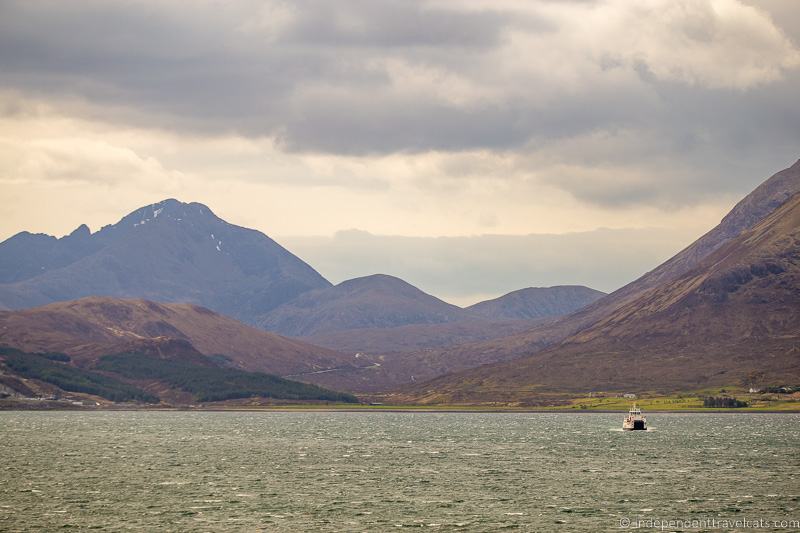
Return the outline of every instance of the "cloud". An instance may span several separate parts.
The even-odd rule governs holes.
[[[468,49],[478,49],[495,46],[500,39],[503,27],[517,22],[510,13],[491,10],[472,11],[453,9],[452,5],[423,2],[409,2],[402,0],[350,0],[333,4],[329,2],[314,0],[303,0],[289,3],[270,4],[263,10],[261,19],[279,41],[306,46],[310,44],[327,47],[348,48],[359,47],[380,49],[385,48],[426,47]],[[543,22],[528,18],[528,27],[544,28]],[[277,30],[274,24],[276,12],[283,23]]]
[[[579,17],[574,25],[563,25],[583,37],[582,41],[593,45],[594,57],[611,65],[624,65],[643,68],[658,79],[717,89],[723,88],[746,89],[781,79],[785,73],[800,67],[800,52],[791,41],[764,12],[735,0],[647,0],[633,3],[625,0],[613,0],[588,10],[580,9],[587,16]],[[575,7],[567,10],[567,16],[577,15]]]
[[[779,1],[750,5],[735,0],[551,2],[490,2],[370,0],[271,2],[193,2],[115,2],[84,0],[69,3],[5,1],[0,6],[0,88],[51,104],[63,114],[127,128],[167,131],[194,138],[243,139],[264,149],[248,166],[225,160],[225,165],[250,167],[238,175],[271,181],[284,174],[288,183],[330,184],[331,176],[286,171],[284,153],[362,159],[370,164],[395,155],[434,159],[450,155],[450,174],[459,167],[465,179],[536,180],[562,189],[581,201],[607,207],[652,204],[665,208],[701,202],[719,188],[740,195],[768,170],[795,159],[799,117],[795,101],[800,82],[797,14]],[[386,178],[375,171],[370,179],[351,180],[356,187],[387,187]],[[277,163],[276,171],[250,172],[257,158]],[[443,181],[436,176],[422,175],[416,181],[434,191]],[[466,163],[490,151],[477,171]]]
[[[43,185],[61,184],[108,187],[121,185],[144,186],[154,180],[164,183],[182,181],[182,172],[166,169],[156,157],[141,154],[109,133],[107,128],[94,127],[82,121],[58,115],[46,105],[0,94],[0,184],[23,186],[36,184]]]
[[[469,2],[421,2],[348,0],[341,2],[195,2],[190,9],[178,2],[3,2],[0,29],[0,63],[3,85],[56,97],[69,95],[130,111],[124,119],[144,125],[215,134],[235,132],[249,136],[274,136],[292,150],[358,154],[484,148],[513,148],[544,136],[580,134],[646,117],[647,106],[659,105],[650,93],[662,82],[677,82],[705,91],[723,89],[745,90],[779,81],[800,66],[800,51],[764,12],[734,0],[676,1],[671,0],[519,3],[477,8]],[[633,101],[633,113],[624,110]]]
[[[625,130],[552,140],[516,151],[483,149],[361,156],[342,154],[285,152],[273,139],[236,136],[193,136],[74,118],[49,105],[15,96],[0,97],[0,146],[0,187],[5,195],[25,198],[29,205],[14,217],[9,215],[0,222],[0,235],[30,228],[30,217],[47,218],[40,208],[65,202],[85,208],[112,197],[106,209],[76,223],[107,224],[131,209],[169,197],[204,202],[235,223],[255,227],[273,235],[330,234],[342,228],[361,227],[378,234],[433,235],[472,235],[490,231],[511,234],[587,231],[601,226],[613,228],[657,226],[706,230],[743,194],[781,166],[771,161],[777,147],[796,157],[790,137],[762,152],[748,151],[754,157],[743,166],[736,158],[726,163],[722,153],[711,155],[725,164],[694,165],[680,149],[665,147],[661,139],[645,131]],[[47,231],[58,233],[71,230],[59,223]],[[708,151],[696,149],[695,158],[708,157]]]
[[[185,2],[27,1],[0,0],[0,191],[14,206],[0,221],[5,236],[24,228],[64,233],[82,221],[99,226],[136,207],[171,196],[205,202],[227,219],[277,235],[330,235],[343,228],[360,227],[378,235],[393,234],[413,236],[587,232],[600,228],[670,227],[697,235],[712,225],[741,196],[771,174],[796,160],[800,118],[796,95],[800,92],[800,15],[792,0],[645,0],[639,1],[394,0]],[[74,205],[74,212],[53,214],[52,205]]]

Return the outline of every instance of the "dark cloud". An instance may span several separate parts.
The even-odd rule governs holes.
[[[690,204],[721,190],[739,193],[749,189],[768,167],[776,170],[795,159],[800,131],[800,112],[795,102],[800,82],[796,68],[766,82],[726,88],[727,72],[720,83],[704,84],[685,74],[669,80],[669,56],[662,70],[657,62],[666,52],[630,60],[622,53],[593,54],[590,41],[569,41],[556,20],[543,15],[468,8],[469,3],[386,0],[264,2],[114,2],[83,0],[72,2],[0,1],[0,87],[58,101],[68,97],[85,101],[97,118],[202,135],[234,134],[276,137],[286,151],[358,155],[477,150],[511,151],[520,155],[522,175],[566,163],[599,172],[553,171],[549,179],[583,201],[609,206]],[[585,150],[571,141],[601,133],[629,132],[649,142],[609,143],[604,150]],[[586,46],[574,64],[549,64],[529,72],[522,67],[536,64],[548,48],[569,50]],[[693,25],[676,28],[700,43],[713,39],[708,27]],[[539,37],[542,48],[508,47],[520,36]],[[638,175],[638,179],[613,181],[617,170]],[[772,2],[766,7],[785,17],[784,3]],[[785,32],[795,32],[798,25],[775,18]],[[411,70],[392,72],[397,63]],[[702,68],[698,79],[714,75]],[[564,2],[574,9],[585,2]]]
[[[502,29],[513,22],[521,22],[511,17],[495,11],[466,12],[427,6],[423,3],[400,0],[353,0],[335,3],[316,0],[291,3],[292,12],[303,12],[280,33],[280,41],[304,45],[369,48],[394,47],[410,47],[414,48],[437,47],[456,48],[468,53],[471,49],[495,46],[501,38]],[[528,19],[529,27],[547,28],[542,21]]]
[[[521,21],[493,12],[460,12],[399,1],[295,2],[284,5],[289,18],[275,31],[269,28],[270,12],[257,3],[200,3],[184,12],[173,6],[131,2],[116,3],[85,1],[67,4],[62,2],[3,2],[0,26],[0,84],[44,96],[73,96],[132,110],[124,119],[142,125],[212,134],[223,132],[278,136],[292,150],[358,153],[461,148],[468,146],[507,145],[520,135],[502,127],[510,111],[491,109],[458,110],[442,103],[388,94],[392,82],[376,62],[382,59],[380,48],[395,48],[410,57],[468,55],[495,47],[506,25],[534,27],[534,21]]]

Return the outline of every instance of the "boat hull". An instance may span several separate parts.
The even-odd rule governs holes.
[[[635,420],[629,424],[627,423],[623,425],[623,430],[627,430],[631,431],[638,430],[646,430],[646,423],[642,420]]]

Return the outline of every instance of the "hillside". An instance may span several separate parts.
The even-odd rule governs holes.
[[[93,364],[99,356],[129,351],[152,353],[167,352],[173,357],[181,350],[196,350],[206,355],[221,354],[230,358],[233,366],[246,370],[265,372],[280,375],[295,374],[355,365],[353,358],[334,351],[266,332],[192,304],[164,304],[143,300],[131,300],[102,297],[93,297],[18,311],[0,311],[0,343],[26,352],[62,352],[68,354],[79,364]]]
[[[372,328],[389,328],[411,324],[437,324],[457,321],[464,316],[463,310],[426,293],[398,278],[386,275],[373,275],[345,281],[333,287],[306,292],[293,300],[275,309],[260,319],[258,324],[265,329],[292,336],[307,336],[337,331]]]
[[[136,210],[118,222],[92,234],[85,225],[62,239],[22,232],[0,244],[0,308],[18,309],[95,295],[144,298],[159,301],[195,303],[250,323],[258,316],[306,291],[331,286],[326,280],[309,266],[262,233],[230,224],[214,215],[208,207],[197,203],[184,203],[170,199]]]
[[[650,289],[624,304],[595,324],[570,337],[560,344],[528,357],[443,377],[409,389],[406,397],[428,402],[495,401],[531,401],[538,393],[550,391],[641,390],[675,391],[745,383],[757,376],[760,384],[800,382],[800,194],[796,194],[756,225],[718,247],[684,274]]]
[[[420,343],[440,341],[445,333],[450,343],[487,333],[486,322],[464,322],[423,326],[409,326],[383,330],[364,330],[366,340],[372,334],[376,350],[350,350],[346,354],[260,330],[193,304],[165,304],[144,300],[92,297],[19,311],[0,311],[0,346],[8,346],[26,352],[55,352],[67,354],[76,365],[91,368],[108,354],[131,353],[165,359],[201,363],[207,357],[224,362],[226,367],[278,375],[345,391],[367,391],[382,390],[407,382],[415,375],[423,379],[431,378],[448,371],[450,366],[430,366],[423,362],[416,363],[389,356],[373,356],[388,336],[398,345],[419,350]],[[528,322],[509,321],[495,324],[492,331],[498,334],[516,331]],[[425,327],[435,328],[426,334]],[[449,328],[446,332],[436,327]]]
[[[604,294],[585,287],[559,287],[536,289],[525,289],[464,309],[445,303],[396,278],[388,276],[370,276],[344,282],[332,288],[308,292],[273,311],[261,325],[265,328],[299,336],[309,342],[359,356],[360,365],[335,371],[310,375],[296,374],[297,379],[307,379],[324,386],[359,392],[373,392],[392,389],[410,382],[424,381],[446,373],[459,371],[483,364],[494,355],[486,351],[455,358],[449,356],[449,350],[458,345],[513,335],[552,323],[555,315],[579,308]]]
[[[519,319],[526,320],[566,315],[580,309],[604,296],[606,293],[582,286],[556,286],[544,288],[533,287],[517,290],[494,299],[480,302],[466,308],[468,312],[474,315],[494,320],[507,319]]]
[[[736,204],[720,223],[683,250],[651,271],[616,291],[564,319],[559,326],[565,332],[573,333],[598,321],[626,303],[636,298],[653,287],[672,281],[695,268],[708,256],[744,231],[752,228],[794,195],[800,191],[800,159],[791,166],[773,175]]]
[[[28,353],[0,346],[0,391],[5,398],[48,398],[48,402],[40,405],[51,405],[51,401],[65,398],[95,405],[105,402],[132,402],[152,404],[163,403],[174,405],[183,405],[199,402],[214,402],[232,400],[242,400],[259,403],[259,397],[271,400],[353,402],[358,401],[352,395],[341,393],[259,372],[249,372],[229,367],[222,361],[195,353],[176,357],[130,352],[104,356],[90,365],[77,365],[69,356],[59,353]]]

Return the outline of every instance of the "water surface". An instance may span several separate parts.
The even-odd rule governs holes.
[[[710,518],[800,520],[800,415],[736,414],[654,414],[649,417],[654,432],[620,432],[623,414],[340,413],[188,412],[0,412],[0,531],[48,531],[64,527],[141,531],[379,531],[415,526],[438,530],[495,531],[504,528],[539,531],[618,531],[621,519]]]

